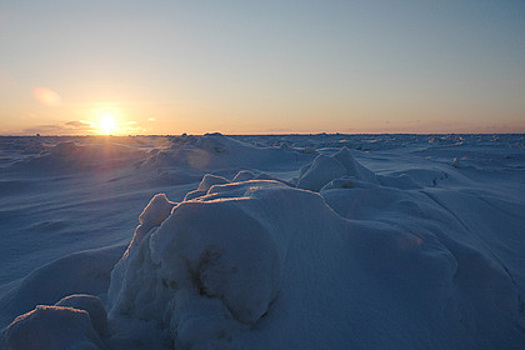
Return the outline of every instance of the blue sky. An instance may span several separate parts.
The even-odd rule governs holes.
[[[229,133],[350,132],[525,132],[525,1],[366,1],[27,1],[3,1],[0,7],[0,134],[65,133],[98,133],[98,120],[104,115],[113,115],[118,126],[114,133],[178,134],[217,131]],[[42,99],[36,91],[46,91],[58,98]]]

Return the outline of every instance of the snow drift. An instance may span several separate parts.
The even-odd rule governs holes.
[[[72,349],[95,350],[105,348],[103,344],[93,329],[90,317],[88,311],[65,307],[49,306],[39,305],[36,309],[18,317],[13,322],[7,329],[5,333],[7,347],[13,350]]]
[[[312,163],[305,166],[301,169],[299,178],[297,181],[297,187],[314,191],[319,191],[332,180],[345,176],[350,177],[356,180],[368,182],[377,183],[376,175],[356,161],[348,148],[344,147],[332,156],[322,155],[317,156]]]
[[[129,165],[144,157],[144,153],[141,149],[132,148],[116,139],[101,140],[85,137],[79,140],[60,141],[55,144],[41,144],[39,151],[31,154],[27,157],[16,164],[18,168],[27,169],[37,168],[41,171],[56,173],[60,173],[92,171],[99,171],[105,169],[115,169]]]
[[[164,331],[164,343],[174,342],[176,347],[316,348],[373,347],[382,343],[394,348],[488,348],[501,347],[518,349],[525,339],[520,325],[523,307],[518,290],[505,265],[485,252],[451,237],[452,232],[438,230],[440,222],[435,218],[427,218],[426,227],[418,224],[409,210],[402,219],[415,224],[411,227],[401,227],[393,224],[346,220],[332,210],[317,193],[294,189],[274,181],[248,181],[212,186],[203,196],[174,205],[170,215],[153,227],[139,240],[136,234],[132,245],[113,271],[109,295],[110,318],[119,323],[129,319],[155,322]],[[143,214],[157,216],[158,212],[150,204]],[[163,198],[165,208],[173,206],[162,196],[153,199]]]
[[[45,304],[52,305],[67,296],[80,293],[98,295],[106,292],[109,285],[111,271],[124,250],[122,246],[116,246],[94,250],[75,253],[56,260],[35,270],[23,279],[15,283],[12,289],[2,295],[0,299],[0,308],[2,312],[0,316],[0,325],[5,325],[12,321],[12,315],[19,315],[29,311],[39,304]]]
[[[171,137],[169,147],[153,150],[149,153],[149,158],[143,162],[143,166],[152,166],[157,169],[169,168],[174,166],[184,168],[205,171],[223,169],[238,168],[263,170],[268,169],[270,164],[272,169],[288,167],[292,164],[311,159],[311,156],[286,147],[260,147],[231,138],[218,133],[201,136],[185,135]]]

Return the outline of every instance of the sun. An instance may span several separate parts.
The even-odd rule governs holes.
[[[111,132],[116,128],[116,124],[115,120],[112,115],[108,114],[104,114],[100,119],[99,122],[101,129],[103,129],[106,135],[110,135]]]

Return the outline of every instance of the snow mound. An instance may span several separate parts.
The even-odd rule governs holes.
[[[243,171],[239,171],[232,180],[232,182],[240,182],[245,181],[252,180],[256,178],[258,174],[255,173],[255,172],[247,170],[241,170]]]
[[[117,265],[112,275],[109,297],[111,308],[110,315],[129,315],[144,320],[154,320],[171,329],[172,337],[182,344],[199,339],[206,339],[221,336],[233,329],[257,322],[268,310],[269,305],[275,298],[279,289],[280,269],[280,256],[277,244],[264,225],[257,217],[239,207],[235,201],[211,201],[185,202],[178,205],[160,227],[151,231],[138,246],[131,246],[127,253]]]
[[[358,162],[355,159],[352,155],[350,150],[346,147],[342,147],[340,151],[336,153],[333,157],[341,163],[347,171],[346,175],[353,176],[357,179],[360,180],[374,183],[377,182],[375,174],[370,170],[366,168]]]
[[[124,144],[119,144],[120,139],[106,139],[102,140],[95,138],[84,139],[79,138],[69,141],[63,141],[49,146],[38,154],[19,162],[18,165],[27,168],[33,168],[39,171],[62,172],[76,172],[113,169],[126,165],[130,165],[139,160],[144,158],[144,151]]]
[[[176,206],[176,203],[169,201],[164,193],[161,193],[154,196],[139,216],[139,225],[136,229],[134,234],[133,239],[128,248],[127,251],[129,251],[131,247],[138,245],[146,234],[153,228],[160,225],[171,213],[172,209]]]
[[[218,175],[206,174],[202,179],[197,189],[193,191],[187,193],[184,199],[185,201],[205,195],[210,188],[215,185],[226,184],[230,182],[230,181],[223,177]]]
[[[280,262],[276,245],[263,225],[255,218],[233,205],[222,204],[221,202],[201,202],[179,206],[172,217],[166,221],[160,230],[153,235],[150,243],[152,262],[163,265],[162,275],[176,277],[172,280],[167,280],[168,285],[172,282],[206,296],[220,298],[236,320],[249,324],[256,322],[267,310],[270,302],[275,298],[278,288]],[[200,218],[206,218],[205,222],[195,223]],[[187,264],[181,272],[180,265]]]
[[[186,135],[172,137],[170,146],[155,153],[150,153],[149,158],[143,163],[145,166],[150,165],[157,169],[175,167],[207,171],[220,169],[239,168],[268,169],[276,166],[286,167],[311,158],[293,149],[261,147],[246,143],[217,133],[200,136]]]
[[[331,202],[344,201],[333,196],[366,191],[369,198],[368,208],[383,203],[384,220],[347,220],[332,210],[318,193],[292,188],[278,182],[258,180],[214,185],[197,201],[185,201],[178,204],[161,224],[151,229],[138,245],[131,246],[113,271],[109,294],[110,320],[118,330],[121,324],[132,324],[140,328],[154,322],[163,338],[160,342],[184,348],[323,348],[373,348],[379,344],[390,344],[392,348],[472,348],[489,349],[498,346],[517,350],[525,341],[520,326],[522,304],[517,286],[507,267],[478,241],[455,236],[465,228],[455,225],[444,225],[444,221],[450,221],[427,195],[416,192],[403,195],[401,189],[381,187],[349,176],[357,186],[352,190],[336,189],[327,191]]]
[[[101,336],[108,336],[107,313],[100,299],[96,296],[83,294],[76,294],[63,298],[54,305],[57,306],[68,307],[88,312],[94,330]]]
[[[352,176],[344,175],[344,176],[333,179],[321,188],[320,192],[322,192],[324,197],[324,192],[329,190],[340,189],[344,189],[367,188],[372,188],[378,186],[367,182],[361,181]]]
[[[92,327],[90,317],[87,311],[67,307],[38,305],[34,310],[18,317],[8,327],[5,332],[5,337],[8,348],[14,350],[31,350],[52,349],[57,350],[76,349],[89,350],[104,349],[105,347],[98,337]]]
[[[296,185],[298,188],[310,190],[318,192],[327,184],[332,180],[343,176],[352,177],[363,182],[377,183],[376,175],[356,161],[348,148],[344,147],[332,156],[322,155],[317,156],[311,164],[303,168]]]
[[[12,321],[14,317],[29,311],[39,304],[54,304],[62,298],[73,294],[82,293],[96,295],[106,292],[109,285],[110,274],[115,264],[121,256],[124,248],[119,245],[114,247],[75,253],[59,259],[36,269],[18,283],[18,285],[9,292],[0,297],[0,326],[4,326]]]
[[[131,278],[126,276],[132,273],[132,269],[136,264],[136,257],[134,252],[140,249],[141,243],[146,236],[155,228],[159,226],[171,213],[173,209],[177,204],[168,200],[165,194],[161,193],[154,196],[139,216],[139,224],[136,229],[132,240],[125,252],[122,258],[118,262],[111,273],[111,283],[109,286],[109,298],[115,298],[115,290],[119,290],[126,287],[126,279]]]
[[[52,148],[49,153],[53,156],[56,157],[73,157],[79,154],[80,148],[73,141],[69,141],[67,142],[63,142],[59,143]]]
[[[253,171],[247,170],[243,170],[241,171],[240,171],[233,177],[232,182],[241,182],[253,180],[272,180],[281,182],[285,184],[289,185],[286,181],[270,175],[263,172]]]
[[[172,209],[177,203],[171,202],[167,199],[166,195],[164,193],[155,195],[142,212],[139,217],[140,224],[145,225],[160,225],[170,214]]]

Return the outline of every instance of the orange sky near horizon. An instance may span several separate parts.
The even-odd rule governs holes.
[[[148,5],[132,0],[123,7],[120,1],[94,1],[87,4],[74,4],[61,0],[20,2],[8,0],[0,11],[0,46],[3,52],[0,59],[0,135],[83,135],[108,133],[107,116],[112,118],[111,135],[170,134],[220,132],[226,134],[339,133],[525,133],[525,45],[523,41],[525,4],[517,0],[468,2],[424,3],[408,0],[394,3],[387,1],[268,2],[263,4],[217,3],[212,1],[156,3]]]

